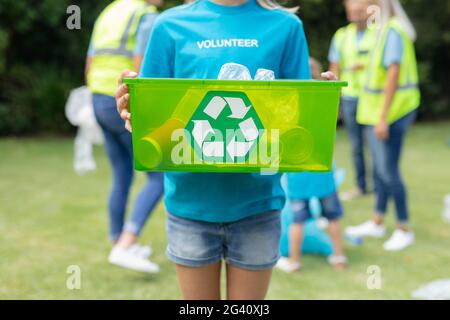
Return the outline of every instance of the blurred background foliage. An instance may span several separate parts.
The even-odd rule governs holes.
[[[84,62],[91,31],[97,15],[111,0],[30,0],[26,1],[8,0],[0,0],[0,135],[15,135],[44,133],[67,133],[73,130],[65,119],[64,112],[65,102],[71,89],[84,84]],[[421,86],[423,94],[421,113],[421,119],[434,120],[450,116],[450,99],[448,79],[450,48],[450,2],[437,0],[404,0],[405,7],[412,18],[418,31],[419,38],[416,44],[421,76]],[[289,6],[300,5],[299,15],[303,19],[311,50],[311,55],[319,59],[327,67],[327,53],[331,37],[338,28],[346,24],[345,14],[341,0],[292,0],[283,2]],[[67,7],[74,4],[81,8],[81,30],[70,30],[66,29]],[[166,8],[182,3],[176,0],[166,0]]]

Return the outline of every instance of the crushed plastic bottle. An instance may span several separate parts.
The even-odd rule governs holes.
[[[220,80],[252,80],[252,78],[249,69],[245,66],[240,64],[234,63],[225,63],[221,68],[218,78]]]
[[[79,175],[96,170],[96,164],[93,155],[93,144],[103,144],[103,136],[100,128],[95,118],[92,103],[92,95],[87,87],[81,87],[71,91],[70,95],[65,107],[66,117],[71,124],[78,127],[77,133],[74,144],[74,169]]]
[[[254,80],[265,81],[270,81],[275,80],[275,76],[274,71],[267,69],[259,68],[261,69],[257,69],[257,71],[255,75]]]

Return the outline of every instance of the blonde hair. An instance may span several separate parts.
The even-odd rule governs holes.
[[[299,7],[287,8],[281,5],[275,0],[257,0],[258,4],[262,7],[270,10],[279,9],[287,11],[292,13],[296,13],[298,11]]]
[[[391,17],[396,17],[399,21],[412,41],[416,41],[417,37],[417,34],[413,24],[404,9],[399,0],[378,0],[377,2],[381,9],[381,25],[383,28]]]

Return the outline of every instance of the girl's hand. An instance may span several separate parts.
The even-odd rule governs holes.
[[[329,71],[322,73],[321,76],[323,80],[332,81],[337,81],[338,79],[336,75],[332,72],[330,71]]]
[[[123,78],[134,78],[138,76],[136,73],[128,70],[125,70],[121,75],[118,81],[118,88],[116,89],[115,96],[117,106],[117,110],[120,116],[125,122],[125,127],[128,131],[132,132],[131,125],[131,115],[129,109],[129,98],[130,98],[127,85],[123,84]]]
[[[383,141],[387,140],[389,137],[389,125],[386,120],[382,120],[374,127],[376,137],[380,140]]]

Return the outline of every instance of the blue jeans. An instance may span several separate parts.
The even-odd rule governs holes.
[[[406,189],[402,179],[399,166],[403,142],[407,130],[413,123],[417,115],[417,111],[413,111],[390,125],[389,133],[389,137],[386,141],[382,141],[377,138],[374,131],[374,126],[368,126],[368,137],[373,159],[374,171],[374,177],[376,200],[376,205],[375,209],[377,213],[385,214],[387,210],[388,198],[392,197],[394,201],[397,215],[397,222],[400,224],[407,224],[409,219],[407,203],[407,198]]]
[[[363,193],[367,193],[366,170],[364,156],[364,137],[366,130],[366,126],[359,124],[356,120],[356,116],[358,103],[358,99],[350,99],[345,97],[341,99],[341,106],[343,114],[344,124],[348,134],[351,144],[353,164],[358,187]]]
[[[341,219],[343,215],[343,209],[339,199],[336,192],[332,194],[327,196],[319,199],[322,209],[321,215],[329,221],[336,221]],[[291,199],[291,207],[293,215],[293,224],[303,224],[313,217],[309,205],[309,199],[303,200],[297,200]]]
[[[111,240],[116,241],[124,230],[134,233],[135,235],[139,235],[152,212],[162,196],[163,192],[163,173],[147,173],[149,180],[140,192],[135,201],[130,220],[124,225],[125,215],[130,188],[132,184],[134,173],[132,143],[131,135],[124,127],[124,123],[117,111],[114,97],[94,93],[93,98],[94,112],[97,120],[104,134],[106,151],[113,171],[113,183],[108,202],[109,210],[110,227],[109,234]]]
[[[274,268],[280,256],[281,220],[279,210],[255,215],[230,223],[215,223],[191,220],[169,214],[167,220],[167,256],[174,263],[188,267],[201,267],[219,262],[223,259],[228,264],[247,270],[262,270]]]

